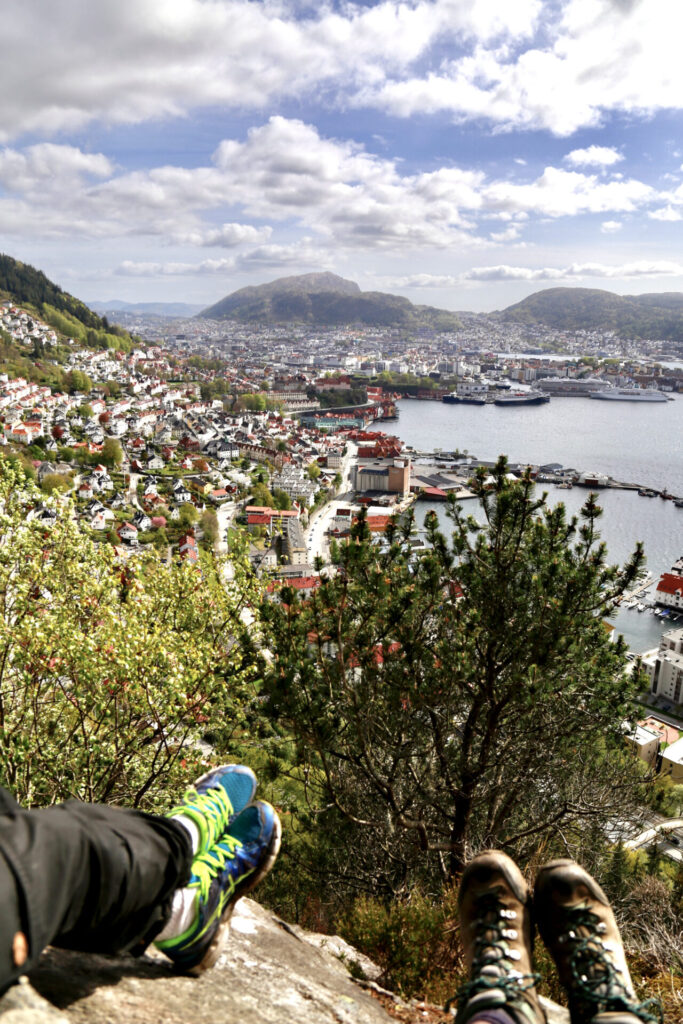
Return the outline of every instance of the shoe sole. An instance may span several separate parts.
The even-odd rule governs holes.
[[[276,813],[273,832],[266,854],[254,872],[245,878],[243,882],[239,883],[227,905],[212,941],[205,955],[199,963],[188,969],[184,973],[194,976],[199,976],[214,966],[221,954],[221,948],[229,932],[232,915],[238,900],[252,891],[271,870],[277,858],[281,843],[282,829],[279,817]]]

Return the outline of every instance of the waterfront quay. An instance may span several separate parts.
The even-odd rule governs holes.
[[[470,455],[464,457],[460,451],[446,452],[441,450],[431,451],[419,451],[407,447],[406,452],[412,460],[411,487],[430,487],[448,491],[459,489],[458,497],[466,498],[475,496],[462,485],[480,468],[491,469],[495,464],[495,460],[482,460]],[[510,464],[510,472],[517,476],[530,467],[536,482],[554,484],[568,489],[575,486],[591,489],[617,489],[635,491],[645,498],[657,497],[683,503],[683,494],[678,495],[665,488],[658,490],[643,483],[621,481],[600,473],[563,467],[557,463],[540,466],[529,463],[522,462]]]

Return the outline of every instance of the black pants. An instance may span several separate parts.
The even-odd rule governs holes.
[[[35,811],[24,810],[0,787],[0,992],[35,964],[43,948],[49,944],[91,952],[116,953],[147,945],[161,930],[169,914],[172,892],[189,881],[192,856],[190,840],[185,830],[170,819],[137,812],[75,801]],[[28,939],[28,959],[23,965],[14,964],[13,939],[19,931]]]

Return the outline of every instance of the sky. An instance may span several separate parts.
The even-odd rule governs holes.
[[[683,290],[683,6],[664,0],[385,0],[352,3],[288,0],[4,0],[0,78],[0,250],[35,266],[84,301],[117,299],[211,304],[238,288],[293,274],[327,270],[358,282],[362,289],[389,291],[438,308],[485,311],[500,309],[541,288],[560,286],[600,288],[624,294]]]

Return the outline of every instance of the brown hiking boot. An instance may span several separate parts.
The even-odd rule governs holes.
[[[556,964],[561,983],[567,991],[572,1024],[637,1024],[662,1021],[656,1000],[639,1003],[634,992],[619,931],[607,897],[594,879],[575,861],[564,859],[551,862],[540,869],[536,880],[534,896],[534,917],[542,938]]]
[[[469,971],[469,979],[450,1002],[458,1001],[456,1024],[463,1024],[485,1011],[503,1010],[518,1024],[545,1024],[547,1018],[540,1006],[535,988],[537,977],[532,971],[532,932],[529,889],[516,864],[503,852],[489,851],[477,856],[466,866],[459,889],[460,935]]]

